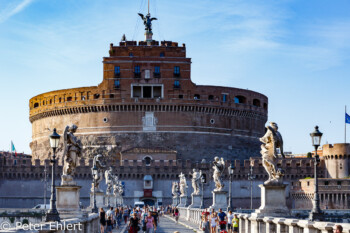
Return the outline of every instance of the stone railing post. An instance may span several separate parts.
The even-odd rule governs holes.
[[[238,215],[239,221],[239,232],[240,232],[244,233],[245,231],[245,218],[244,220],[243,215],[239,214],[241,215]]]
[[[249,216],[247,214],[245,217],[244,215],[245,223],[245,228],[244,226],[245,230],[244,232],[247,233],[252,233],[251,230],[251,226],[250,228],[251,225],[249,220]]]
[[[276,224],[276,232],[279,233],[288,233],[288,230],[286,225],[285,224],[285,219],[281,218],[276,218],[272,221]]]
[[[272,217],[264,217],[263,221],[265,222],[265,231],[266,233],[271,232],[276,232],[276,227],[274,223],[273,222],[274,218]]]
[[[302,227],[303,229],[303,233],[318,233],[318,231],[314,226],[314,222],[311,222],[307,220],[301,220],[298,225]]]
[[[300,229],[297,224],[298,224],[299,220],[295,219],[286,219],[285,223],[288,227],[288,233],[297,233],[301,232],[298,230]]]

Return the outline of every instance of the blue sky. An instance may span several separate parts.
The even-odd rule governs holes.
[[[186,44],[188,57],[192,58],[192,80],[198,84],[222,85],[249,89],[263,93],[269,97],[269,121],[277,122],[285,142],[285,150],[297,153],[304,153],[312,150],[309,134],[317,123],[324,134],[323,143],[331,143],[344,142],[344,106],[348,104],[350,113],[350,68],[350,0],[329,1],[321,0],[278,0],[274,1],[226,0],[214,1],[204,0],[178,1],[151,0],[151,14],[160,19],[153,24],[154,38],[158,40],[171,40]],[[12,139],[18,152],[24,151],[30,153],[29,144],[31,140],[31,125],[28,119],[28,100],[38,94],[57,89],[96,85],[102,81],[102,56],[108,56],[109,43],[118,43],[125,32],[127,39],[143,40],[143,25],[137,13],[147,11],[147,0],[0,0],[0,74],[1,86],[0,97],[2,110],[0,116],[0,150],[8,150]]]

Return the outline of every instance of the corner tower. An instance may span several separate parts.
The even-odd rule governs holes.
[[[337,144],[333,144],[335,145],[329,144],[323,145],[323,155],[326,167],[325,173],[326,171],[325,177],[328,178],[337,178],[339,179],[349,177],[350,149],[350,144],[348,143],[341,143]]]

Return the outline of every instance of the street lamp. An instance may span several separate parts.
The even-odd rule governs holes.
[[[320,203],[318,191],[318,184],[317,171],[317,167],[320,161],[319,157],[317,154],[317,149],[320,145],[321,143],[321,139],[323,134],[318,130],[319,126],[315,126],[315,131],[311,133],[310,134],[310,135],[312,139],[312,144],[315,148],[314,165],[314,186],[315,188],[313,201],[313,207],[309,215],[309,220],[313,221],[317,220],[322,221],[323,219],[323,214],[320,208]]]
[[[229,167],[228,166],[229,180],[229,201],[227,211],[232,211],[232,181],[234,170],[235,169],[232,160],[231,163]]]
[[[254,166],[250,165],[250,172],[248,174],[248,179],[250,182],[250,200],[251,198],[250,202],[251,202],[250,204],[251,208],[249,209],[253,209],[253,192],[252,185],[253,181],[255,178],[255,176],[253,174],[253,167]]]
[[[56,208],[56,199],[55,180],[55,174],[56,152],[56,148],[57,150],[59,144],[60,136],[56,131],[56,128],[54,128],[52,135],[49,136],[50,140],[50,145],[53,150],[53,155],[52,160],[49,161],[52,163],[52,170],[51,179],[52,177],[51,186],[51,191],[50,208],[48,212],[46,214],[46,222],[58,221],[59,223],[60,219],[59,214]]]
[[[96,182],[98,175],[98,170],[96,166],[96,165],[92,168],[93,182],[93,204],[92,213],[98,213],[98,209],[96,205]]]
[[[201,177],[201,190],[202,188],[201,193],[201,204],[200,209],[204,209],[204,184],[206,180],[204,174],[202,174]]]

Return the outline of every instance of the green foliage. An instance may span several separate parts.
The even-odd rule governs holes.
[[[307,158],[312,158],[312,153],[310,152],[307,153]]]
[[[311,177],[306,177],[303,179],[314,179]]]
[[[14,223],[15,219],[14,217],[9,217],[10,222],[13,223]]]
[[[23,219],[22,221],[22,225],[27,224],[29,224],[29,220],[27,219]]]

